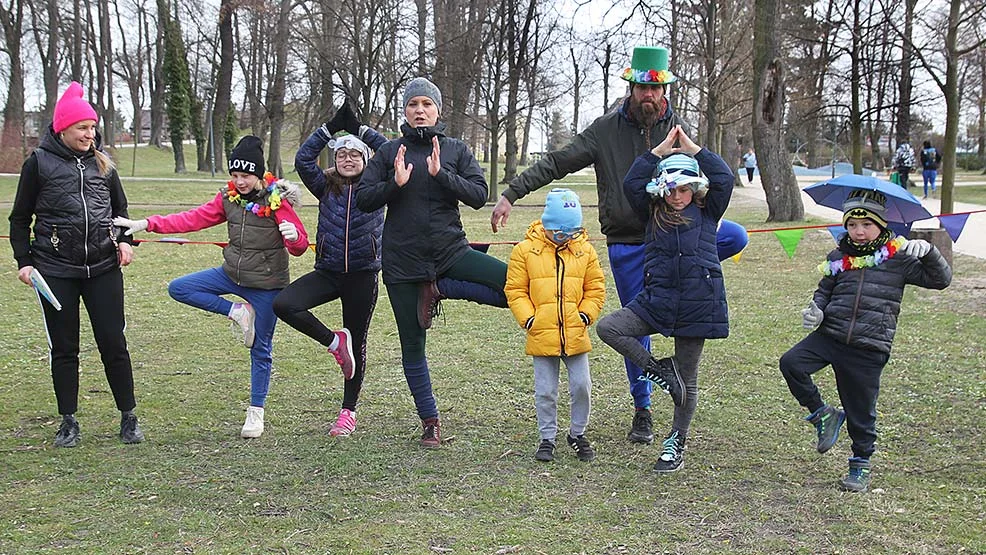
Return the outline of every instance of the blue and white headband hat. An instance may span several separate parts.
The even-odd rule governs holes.
[[[695,193],[708,187],[708,180],[699,174],[699,167],[697,162],[693,157],[682,154],[674,154],[661,160],[655,169],[653,177],[646,187],[646,191],[653,196],[666,198],[674,188],[682,186],[688,186]]]
[[[327,146],[333,150],[333,157],[338,150],[343,149],[357,150],[363,155],[364,163],[367,163],[371,155],[368,145],[354,135],[345,135],[341,137],[330,139]]]

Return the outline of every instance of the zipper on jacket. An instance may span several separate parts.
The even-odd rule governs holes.
[[[57,253],[60,242],[60,238],[59,240],[57,229],[57,225],[52,225],[52,235],[50,241],[53,248]]]
[[[567,356],[565,349],[566,344],[564,310],[564,282],[565,264],[563,259],[559,253],[565,246],[555,248],[556,270],[556,285],[557,291],[556,295],[558,311],[559,332],[561,352],[561,356]]]
[[[348,194],[346,210],[346,220],[344,236],[344,273],[348,273],[349,236],[350,226],[352,195],[352,184],[350,184]]]
[[[857,316],[865,275],[865,268],[860,268],[860,278],[853,304],[852,315],[847,333],[846,344],[850,344]]]
[[[241,281],[240,271],[244,248],[243,243],[246,216],[247,210],[243,205],[240,227],[240,245],[236,267],[236,281],[237,285],[241,285]]]
[[[77,169],[79,170],[80,182],[80,196],[83,207],[83,212],[85,228],[83,245],[84,247],[84,265],[86,269],[86,275],[88,279],[90,276],[90,269],[88,265],[88,243],[89,221],[88,207],[86,201],[84,193],[84,174],[85,166],[82,162],[82,158],[76,157],[77,163]]]

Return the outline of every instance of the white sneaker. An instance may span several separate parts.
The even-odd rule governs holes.
[[[230,327],[236,337],[242,337],[243,344],[249,349],[253,346],[255,338],[255,311],[249,303],[234,303],[228,315],[229,319],[239,325],[241,333],[237,333],[235,325]]]
[[[246,415],[246,419],[241,431],[241,438],[256,438],[261,436],[264,430],[264,407],[249,406]]]

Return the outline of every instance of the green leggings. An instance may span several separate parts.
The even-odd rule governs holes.
[[[385,284],[397,324],[401,346],[403,363],[416,363],[425,359],[426,331],[419,326],[417,315],[417,302],[420,283]],[[446,273],[438,277],[479,284],[502,292],[505,285],[507,265],[498,259],[478,251],[471,249],[458,260]]]

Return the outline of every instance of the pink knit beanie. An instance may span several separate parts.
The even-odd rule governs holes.
[[[54,109],[53,122],[53,128],[56,133],[60,133],[74,124],[84,120],[94,120],[98,122],[98,115],[91,105],[83,97],[83,87],[77,82],[73,81],[57,102]]]

